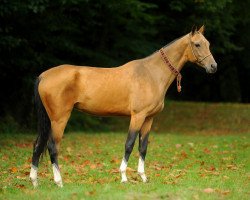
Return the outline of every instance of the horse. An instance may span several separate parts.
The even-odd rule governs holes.
[[[155,115],[163,110],[165,95],[172,82],[177,78],[177,90],[181,92],[181,76],[180,72],[186,62],[192,62],[205,69],[207,73],[215,73],[217,69],[217,64],[210,51],[208,41],[204,35],[204,25],[198,29],[194,29],[189,33],[165,46],[147,57],[140,59],[131,61],[121,66],[110,68],[103,68],[84,66],[77,66],[65,64],[50,69],[40,74],[35,83],[35,101],[37,106],[38,116],[38,136],[34,143],[32,160],[30,174],[30,179],[34,187],[38,186],[37,174],[39,161],[40,156],[48,149],[52,166],[55,182],[59,187],[63,187],[62,176],[61,178],[58,162],[58,156],[59,146],[62,139],[65,127],[73,109],[74,108],[80,111],[99,116],[126,116],[130,117],[130,122],[129,129],[125,145],[125,152],[120,166],[121,182],[127,182],[126,170],[129,158],[134,146],[138,134],[139,136],[139,150],[138,173],[143,182],[147,182],[144,166],[148,143],[149,134]]]

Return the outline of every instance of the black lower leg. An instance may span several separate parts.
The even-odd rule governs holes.
[[[41,141],[39,135],[34,143],[33,149],[32,164],[33,166],[38,167],[40,157],[44,150],[44,145],[42,139]]]
[[[138,148],[140,155],[143,160],[145,160],[146,155],[147,151],[148,141],[149,134],[147,134],[142,138],[141,134],[140,133],[139,144],[139,148]]]
[[[127,162],[128,162],[130,155],[133,149],[136,138],[138,134],[137,131],[129,131],[125,146],[125,155],[124,157]]]
[[[50,156],[51,162],[52,164],[56,164],[57,168],[58,166],[58,160],[57,156],[58,158],[58,153],[56,147],[55,141],[51,138],[48,143],[48,149]]]

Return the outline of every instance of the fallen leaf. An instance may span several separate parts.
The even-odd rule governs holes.
[[[208,154],[212,153],[210,152],[212,151],[207,148],[206,147],[203,151],[204,153]]]
[[[128,168],[127,166],[126,171],[130,172],[134,172],[137,171],[133,169],[129,167]]]
[[[216,169],[212,164],[209,168],[209,171],[215,171]]]
[[[17,179],[25,180],[26,178],[27,177],[16,176]]]
[[[184,150],[183,152],[182,150],[181,155],[183,158],[187,158],[188,156],[188,155]]]
[[[228,195],[230,192],[230,190],[226,190],[222,191],[224,190],[220,190],[217,192],[223,195]]]
[[[94,190],[92,191],[86,191],[85,194],[87,196],[91,196],[95,195],[96,191]]]
[[[11,173],[15,173],[19,170],[15,167],[13,167],[10,169]]]
[[[90,167],[92,169],[96,169],[97,165],[96,167],[96,164],[91,164]]]
[[[119,169],[115,168],[116,169],[112,169],[108,172],[113,173],[120,173]]]
[[[110,163],[119,164],[120,162],[120,160],[119,159],[114,157],[110,162]]]
[[[236,170],[239,169],[234,165],[227,165],[228,170],[229,169]]]
[[[86,160],[82,163],[82,167],[84,167],[90,164],[90,160]]]
[[[177,147],[175,148],[178,148],[183,147],[181,146],[183,145],[179,144],[174,145]]]
[[[225,190],[220,192],[222,193],[220,194],[227,195],[230,193],[230,190]]]
[[[15,186],[20,189],[24,189],[26,187],[22,184],[18,185]]]
[[[211,188],[207,188],[203,190],[203,192],[208,193],[213,193],[214,191],[215,190]]]
[[[30,174],[30,172],[26,171],[28,172],[24,172],[24,176],[25,174],[26,176]]]

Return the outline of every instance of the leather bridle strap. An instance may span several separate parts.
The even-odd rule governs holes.
[[[159,51],[163,60],[169,68],[171,72],[177,76],[177,91],[180,92],[181,92],[181,82],[182,76],[180,72],[171,64],[166,54],[164,52],[162,47]]]

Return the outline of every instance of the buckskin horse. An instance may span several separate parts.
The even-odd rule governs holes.
[[[137,136],[139,133],[139,154],[138,173],[144,182],[148,181],[144,170],[144,163],[147,150],[149,132],[152,125],[154,116],[163,109],[165,95],[172,82],[177,78],[177,88],[180,93],[181,87],[181,76],[180,72],[185,63],[189,61],[197,64],[201,67],[205,68],[207,73],[215,73],[217,69],[217,65],[209,49],[209,43],[204,36],[204,25],[199,30],[194,29],[189,33],[165,46],[151,55],[145,58],[131,61],[121,66],[112,68],[103,68],[83,66],[63,65],[52,68],[42,73],[37,79],[35,85],[35,97],[38,113],[38,136],[34,144],[30,178],[35,188],[38,185],[37,176],[38,165],[40,156],[48,149],[52,165],[55,183],[62,188],[63,184],[58,165],[58,157],[59,145],[62,139],[65,127],[70,116],[73,108],[81,111],[100,116],[130,116],[130,122],[128,134],[125,145],[125,153],[120,166],[121,178],[121,182],[127,182],[126,172],[127,164]]]

